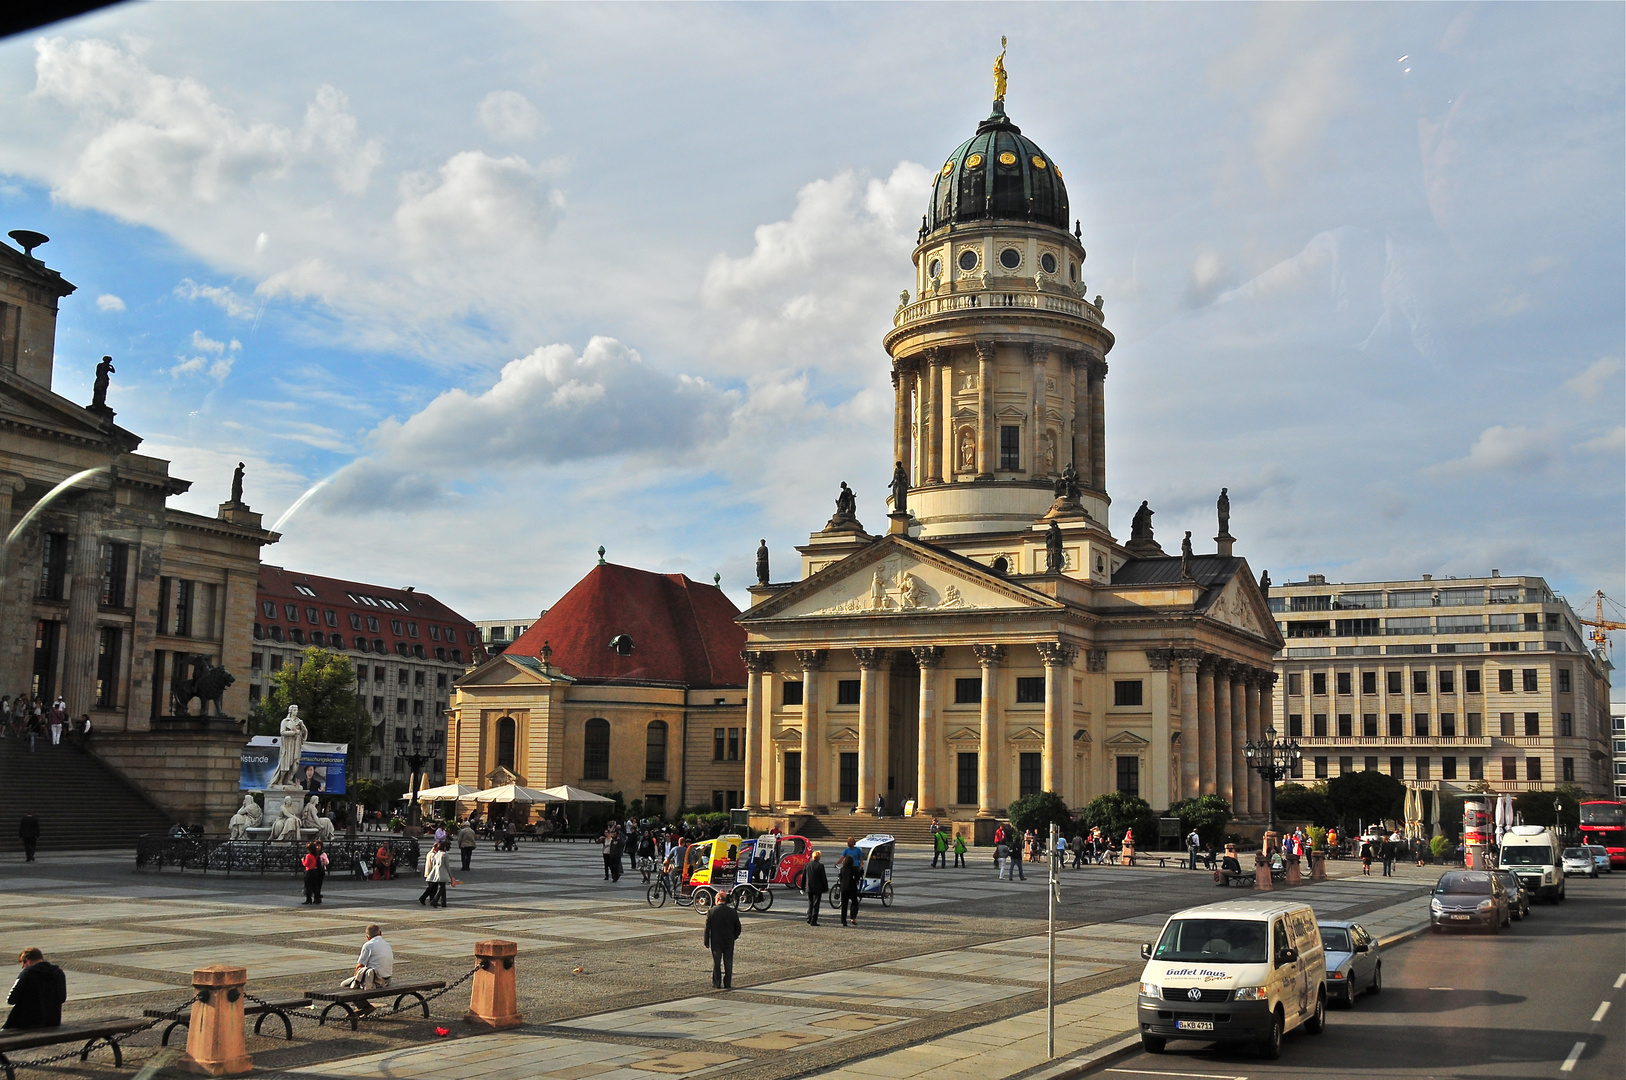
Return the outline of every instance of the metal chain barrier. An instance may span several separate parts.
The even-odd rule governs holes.
[[[51,1065],[74,1058],[79,1057],[82,1052],[82,1046],[50,1057],[20,1061],[12,1061],[10,1065],[12,1069],[34,1068]],[[192,1003],[202,1000],[202,994],[195,994],[192,1000],[178,1007],[165,1016],[151,1018],[140,1027],[120,1035],[118,1039],[122,1040],[152,1029],[163,1023],[170,1022],[183,1010],[189,1008]]]

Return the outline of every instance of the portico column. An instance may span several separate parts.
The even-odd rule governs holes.
[[[1248,683],[1247,716],[1247,738],[1257,744],[1263,742],[1263,711],[1261,707],[1261,695],[1263,684],[1263,672],[1256,669],[1251,671]],[[1248,813],[1257,817],[1265,812],[1262,779],[1256,771],[1250,768],[1248,772]]]
[[[1090,365],[1092,419],[1091,423],[1092,435],[1091,441],[1092,457],[1092,487],[1098,491],[1105,491],[1104,415],[1104,381],[1108,368],[1105,360],[1091,360]]]
[[[1252,675],[1251,668],[1234,668],[1231,685],[1232,693],[1232,727],[1231,750],[1232,782],[1234,795],[1233,816],[1240,816],[1248,811],[1249,792],[1247,759],[1245,753],[1245,743],[1249,737],[1248,724],[1248,688]]]
[[[995,428],[994,401],[996,388],[994,367],[995,345],[990,341],[978,341],[975,345],[979,363],[978,386],[978,451],[976,480],[990,480],[994,478],[997,432]]]
[[[1050,346],[1031,342],[1028,347],[1028,355],[1032,365],[1032,393],[1030,415],[1031,420],[1028,476],[1032,478],[1047,475],[1049,471],[1043,459],[1044,436],[1046,428],[1045,418],[1047,362]]]
[[[1179,689],[1171,686],[1172,649],[1147,649],[1145,655],[1152,672],[1148,704],[1152,712],[1149,770],[1146,786],[1152,805],[1162,807],[1180,799],[1180,774],[1174,767],[1172,759],[1174,750],[1172,731],[1177,709],[1172,699]]]
[[[88,712],[94,702],[95,677],[99,644],[96,623],[101,581],[101,550],[96,526],[103,509],[95,504],[99,496],[83,496],[77,517],[69,583],[69,609],[61,645],[63,649],[62,678],[57,690],[76,712]],[[200,624],[193,631],[200,637],[212,639],[212,628]],[[207,706],[200,704],[200,715],[207,712]],[[115,673],[115,696],[119,680]]]
[[[927,427],[925,465],[922,471],[926,483],[940,483],[943,478],[943,438],[946,415],[942,385],[943,357],[941,349],[928,350],[927,377],[923,380],[922,401],[922,412]]]
[[[886,661],[886,650],[878,648],[855,648],[853,652],[860,669],[860,685],[858,751],[859,784],[858,805],[860,812],[872,812],[877,794],[877,766],[876,757],[880,741],[877,717],[878,711],[887,707],[880,694],[880,669]]]
[[[916,797],[919,809],[935,810],[944,806],[938,787],[937,756],[939,736],[937,730],[936,699],[937,672],[944,654],[944,648],[931,646],[916,646],[912,651],[919,668],[919,682]]]
[[[1181,735],[1181,798],[1190,799],[1200,795],[1200,728],[1198,704],[1198,673],[1200,654],[1189,650],[1180,650],[1175,657],[1179,666]]]
[[[1045,667],[1045,708],[1042,789],[1067,797],[1067,764],[1073,750],[1066,729],[1070,711],[1071,667],[1077,656],[1077,647],[1061,642],[1041,642],[1037,647]]]
[[[1199,794],[1208,794],[1217,792],[1215,781],[1216,774],[1215,711],[1216,698],[1215,689],[1215,672],[1216,660],[1206,657],[1199,664],[1198,686],[1199,778]]]
[[[1233,776],[1231,765],[1232,738],[1231,683],[1234,667],[1231,662],[1222,660],[1216,664],[1214,692],[1215,791],[1234,807]]]
[[[748,668],[748,685],[745,748],[745,807],[751,811],[760,811],[763,807],[763,772],[762,768],[766,703],[765,674],[773,669],[773,653],[745,649],[741,654]]]
[[[999,728],[998,691],[997,678],[999,666],[1006,654],[1003,645],[973,645],[973,650],[981,667],[982,681],[980,709],[979,776],[978,817],[992,817],[998,801],[998,760],[1003,756]]]
[[[803,693],[801,745],[800,811],[810,812],[823,802],[819,792],[822,770],[820,756],[821,698],[821,672],[828,656],[824,650],[797,650],[796,655],[803,669]]]

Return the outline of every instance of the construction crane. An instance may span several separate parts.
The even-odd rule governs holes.
[[[1626,630],[1626,622],[1611,621],[1604,618],[1603,604],[1606,597],[1600,589],[1595,595],[1596,607],[1596,617],[1591,620],[1578,617],[1578,621],[1594,628],[1589,636],[1594,645],[1607,654],[1609,646],[1607,630]]]

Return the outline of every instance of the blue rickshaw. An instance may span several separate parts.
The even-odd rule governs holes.
[[[892,878],[896,841],[893,836],[886,834],[870,834],[857,841],[857,848],[860,853],[860,878],[859,899],[879,899],[883,907],[890,907],[894,894]],[[839,907],[841,900],[841,886],[838,878],[830,888],[829,901],[832,906]]]

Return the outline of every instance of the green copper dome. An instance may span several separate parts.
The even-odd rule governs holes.
[[[952,224],[964,224],[998,219],[1026,221],[1068,230],[1069,205],[1063,179],[1053,161],[1004,114],[1003,102],[995,102],[993,114],[980,123],[974,136],[959,146],[937,173],[922,235]]]

